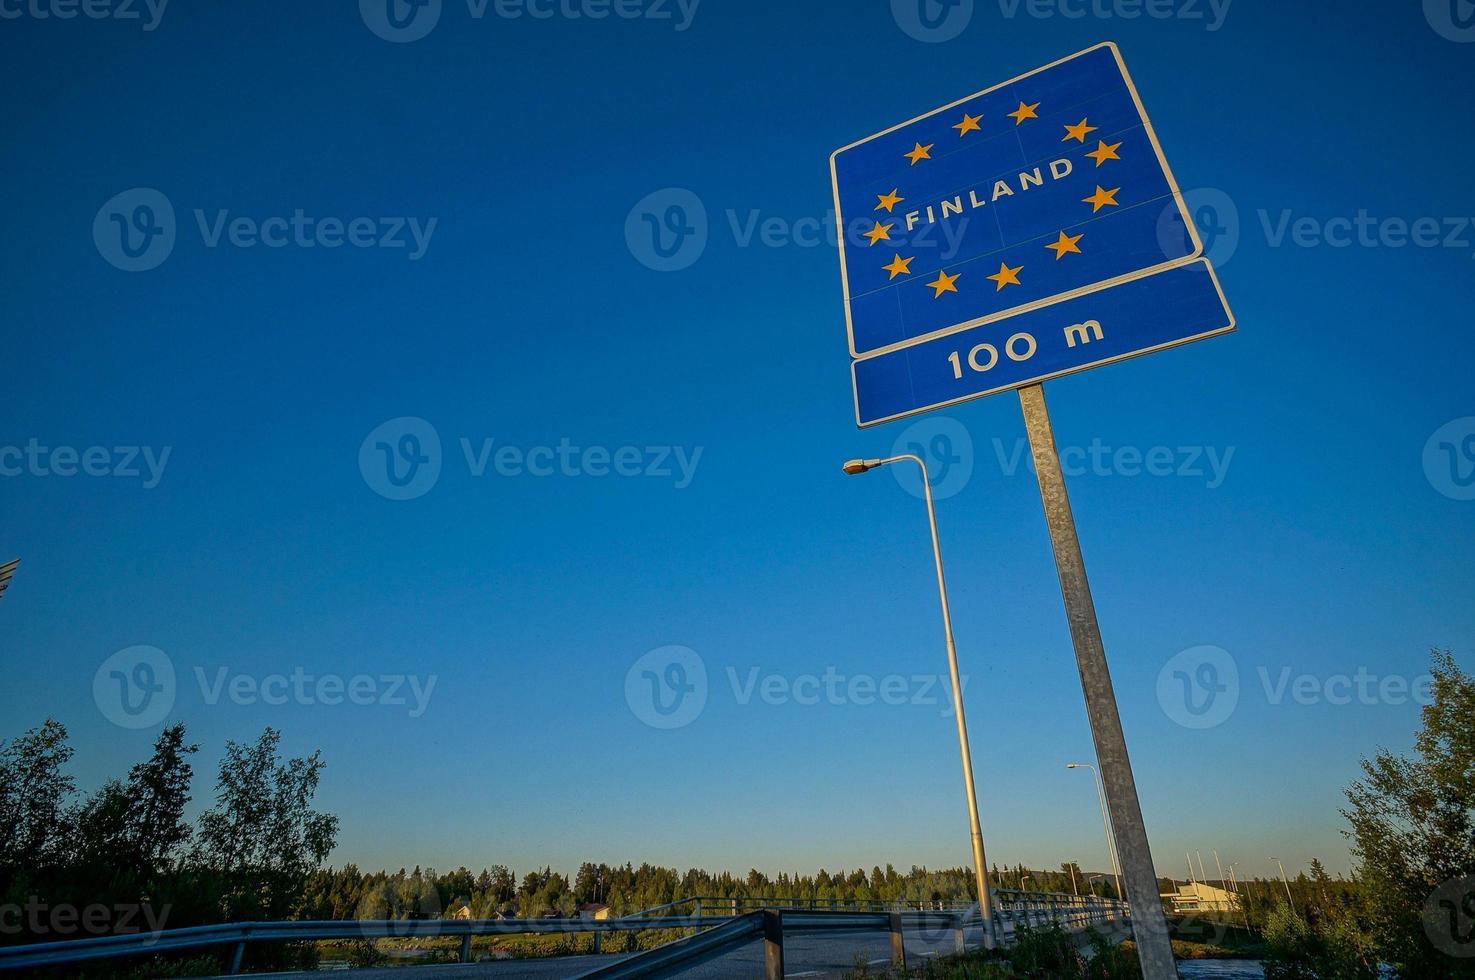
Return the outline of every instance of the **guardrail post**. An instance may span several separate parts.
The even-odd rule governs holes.
[[[889,916],[889,926],[892,968],[905,972],[906,969],[906,956],[901,916],[899,912],[891,912]]]
[[[602,940],[603,932],[597,929],[593,934],[593,951],[596,955],[602,953]]]
[[[459,963],[471,963],[471,935],[469,932],[461,938],[459,957]]]
[[[764,909],[763,914],[763,930],[765,950],[765,980],[785,980],[784,960],[782,912],[774,909]]]
[[[954,932],[955,942],[955,952],[959,954],[966,952],[965,922],[967,917],[967,911],[956,915]]]
[[[734,897],[731,901],[731,914],[735,919],[739,914],[739,899]]]
[[[231,975],[236,975],[240,973],[242,966],[246,945],[243,940],[235,945],[229,966],[228,973]]]

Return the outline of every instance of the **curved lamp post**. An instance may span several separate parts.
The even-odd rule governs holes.
[[[1090,764],[1070,762],[1065,765],[1067,769],[1087,768],[1093,771],[1108,849],[1108,858],[1112,865],[1116,884],[1117,898],[1125,901],[1125,895],[1122,889],[1120,866],[1111,829],[1102,785],[1099,773],[1094,765]]]
[[[952,687],[953,699],[969,817],[980,915],[984,925],[985,947],[995,948],[997,941],[980,820],[955,647],[929,474],[924,460],[916,455],[905,454],[882,459],[850,460],[841,467],[847,475],[857,475],[898,462],[912,462],[920,468],[931,537]]]

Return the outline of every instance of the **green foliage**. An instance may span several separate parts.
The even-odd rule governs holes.
[[[54,719],[47,719],[43,725],[0,747],[0,874],[6,884],[44,872],[64,861],[67,839],[63,818],[66,802],[74,788],[73,779],[62,771],[74,752],[66,743],[66,728]]]
[[[191,827],[182,814],[190,799],[189,788],[193,773],[188,757],[197,751],[197,745],[185,745],[185,726],[178,724],[165,729],[157,739],[150,759],[131,768],[127,781],[110,780],[72,815],[76,830],[75,863],[83,867],[106,868],[141,894],[156,891],[176,868],[183,847],[191,835]]]
[[[1354,854],[1360,861],[1358,875],[1364,885],[1367,915],[1378,955],[1401,977],[1475,977],[1475,959],[1450,956],[1450,945],[1457,937],[1439,935],[1437,919],[1426,930],[1425,909],[1443,884],[1475,875],[1475,680],[1463,673],[1448,650],[1432,652],[1433,700],[1422,710],[1423,727],[1415,739],[1416,757],[1398,757],[1385,750],[1362,762],[1364,777],[1346,790],[1350,808],[1342,812],[1350,822]]]
[[[352,914],[345,917],[367,920],[402,920],[439,918],[445,909],[442,905],[433,870],[426,874],[418,866],[408,875],[403,868],[395,876],[375,875],[358,890],[359,898]]]
[[[1141,980],[1141,973],[1135,953],[1128,947],[1114,942],[1089,929],[1086,934],[1091,950],[1089,957],[1082,953],[1070,936],[1056,925],[1033,929],[1021,928],[1012,944],[1003,952],[974,951],[970,953],[920,960],[903,973],[890,969],[875,971],[858,957],[853,968],[844,975],[850,980],[889,980],[896,978],[931,980],[1099,980]]]
[[[323,767],[319,753],[283,762],[279,757],[280,733],[268,727],[253,746],[228,741],[217,784],[216,805],[199,818],[199,842],[195,860],[214,871],[221,881],[220,914],[227,920],[283,920],[297,912],[308,878],[335,845],[338,817],[314,811],[311,806]]]
[[[62,967],[29,970],[15,974],[28,980],[182,980],[188,978],[219,976],[227,967],[220,957],[212,954],[198,954],[191,956],[174,957],[136,958],[78,964]]]
[[[348,959],[351,965],[356,968],[368,968],[382,965],[387,958],[374,940],[367,939],[351,943],[348,948]]]
[[[1084,975],[1085,961],[1069,935],[1054,924],[1042,927],[1019,926],[1015,934],[1015,940],[1008,950],[1009,961],[1017,973],[1023,977],[1058,978],[1076,978]]]
[[[1085,961],[1083,974],[1084,980],[1142,980],[1140,962],[1135,950],[1123,944],[1110,940],[1093,929],[1088,929],[1086,934],[1093,954]]]
[[[279,761],[277,733],[268,728],[253,747],[231,745],[221,766],[216,805],[200,818],[198,835],[184,818],[193,774],[189,759],[198,749],[187,743],[182,724],[163,729],[149,759],[132,767],[125,778],[108,780],[91,796],[76,802],[74,782],[64,769],[73,756],[64,726],[51,720],[0,748],[0,902],[23,910],[24,927],[0,934],[0,942],[40,942],[213,923],[229,916],[285,919],[300,907],[308,878],[332,846],[338,821],[310,809],[322,764],[318,756]],[[74,968],[56,974],[71,979],[96,977],[169,977],[219,974],[222,965],[215,956],[164,956]],[[248,948],[252,965],[307,969],[317,965],[316,944],[257,944]]]
[[[1342,912],[1312,924],[1285,905],[1279,905],[1268,916],[1265,933],[1267,948],[1265,967],[1267,980],[1376,980],[1378,973],[1370,939],[1350,916]]]

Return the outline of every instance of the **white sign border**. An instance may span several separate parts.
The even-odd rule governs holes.
[[[1153,273],[1189,264],[1203,256],[1204,247],[1183,197],[1131,75],[1115,42],[1105,41],[970,95],[838,149],[831,154],[830,165],[837,228],[848,346],[852,359],[864,359],[891,352],[954,333],[1011,317],[1081,296]],[[1153,266],[964,322],[861,353],[857,351],[854,337],[846,253],[845,219],[841,210],[836,163],[839,154],[922,120],[953,109],[962,104],[1103,48],[1112,52],[1143,123],[1145,131],[1164,173],[1181,217],[1195,245],[1192,254]]]

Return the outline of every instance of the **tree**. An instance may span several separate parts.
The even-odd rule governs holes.
[[[177,724],[163,730],[156,742],[151,759],[133,767],[129,775],[129,805],[130,858],[145,882],[168,871],[191,835],[190,825],[183,819],[183,812],[190,799],[190,783],[194,772],[187,758],[198,750],[198,745],[184,743],[185,725]]]
[[[1462,672],[1449,651],[1432,651],[1432,700],[1422,711],[1423,727],[1415,739],[1416,758],[1398,757],[1385,750],[1362,762],[1364,777],[1345,791],[1351,807],[1343,812],[1351,824],[1352,854],[1360,861],[1358,876],[1364,883],[1369,916],[1380,956],[1402,977],[1475,977],[1475,959],[1457,958],[1435,945],[1435,931],[1425,929],[1424,912],[1441,888],[1475,875],[1475,680]]]
[[[1282,902],[1269,912],[1264,932],[1267,945],[1265,972],[1267,980],[1377,980],[1379,974],[1372,940],[1344,910],[1337,909],[1323,915],[1317,923],[1311,923]]]
[[[516,874],[503,865],[493,865],[490,872],[491,884],[491,894],[498,905],[509,902],[516,896]]]
[[[1317,887],[1316,895],[1320,902],[1320,907],[1328,910],[1333,906],[1328,891],[1328,886],[1331,880],[1322,863],[1318,858],[1313,857],[1310,864],[1310,879]]]
[[[54,719],[47,719],[43,724],[11,742],[0,745],[0,886],[9,887],[18,877],[42,873],[60,863],[65,857],[66,830],[63,819],[68,799],[74,791],[74,780],[62,771],[75,751],[67,743],[67,729]]]
[[[215,806],[200,816],[197,860],[220,878],[220,912],[228,920],[253,919],[282,920],[294,914],[303,897],[309,875],[321,864],[336,842],[338,817],[313,810],[311,806],[324,765],[318,753],[281,762],[278,753],[280,733],[268,726],[253,746],[229,742],[220,766]]]
[[[178,724],[164,729],[156,741],[151,759],[132,767],[126,783],[111,779],[75,813],[77,862],[87,869],[105,869],[136,891],[147,891],[173,869],[192,831],[182,814],[190,799],[189,787],[193,770],[187,759],[199,747],[184,744],[185,726]]]

